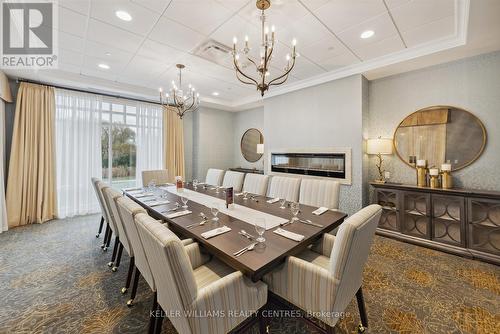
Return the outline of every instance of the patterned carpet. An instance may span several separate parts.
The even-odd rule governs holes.
[[[23,227],[0,234],[0,333],[146,333],[152,295],[144,281],[140,283],[135,307],[129,309],[124,305],[128,297],[118,293],[125,280],[129,260],[124,256],[119,272],[112,273],[106,265],[111,256],[111,252],[103,253],[99,247],[102,240],[95,237],[99,216],[88,216]],[[364,288],[371,333],[500,333],[500,269],[496,266],[451,255],[380,237],[376,237],[364,275]],[[280,318],[271,323],[270,333],[313,333],[302,322],[295,319]],[[354,301],[348,308],[348,314],[337,326],[337,333],[354,333],[360,318]],[[170,323],[165,320],[163,333],[176,333]]]

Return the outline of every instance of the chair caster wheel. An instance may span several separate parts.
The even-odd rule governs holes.
[[[96,238],[99,238],[100,234],[96,234]]]
[[[130,307],[134,306],[133,301],[133,299],[131,299],[127,301],[127,306]]]
[[[106,252],[108,248],[105,246],[103,249],[103,251],[105,251]]]
[[[121,294],[125,294],[126,293],[128,289],[124,287],[121,289]]]
[[[364,333],[366,332],[366,328],[361,324],[359,324],[358,327],[358,333]]]
[[[112,268],[112,272],[116,272],[118,269],[119,268],[115,266]]]
[[[108,267],[112,267],[114,263],[112,262],[110,262],[106,265],[108,265]]]
[[[102,249],[104,249],[105,245],[106,244],[103,244],[99,247]]]

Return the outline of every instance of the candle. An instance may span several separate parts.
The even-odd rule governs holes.
[[[444,171],[451,171],[451,164],[447,163],[445,163],[441,165],[441,170]]]
[[[426,167],[427,161],[425,160],[417,160],[417,166],[420,167]]]
[[[435,168],[431,168],[430,170],[429,168],[429,175],[434,176],[440,175],[439,174],[439,169]]]

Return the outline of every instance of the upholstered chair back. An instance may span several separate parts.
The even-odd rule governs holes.
[[[105,205],[104,205],[102,196],[99,189],[97,185],[100,181],[98,178],[94,177],[91,180],[92,184],[94,188],[99,205],[100,206],[102,215],[107,222],[107,214],[105,209]]]
[[[125,228],[125,232],[129,239],[132,248],[134,252],[135,265],[139,270],[144,279],[145,279],[153,291],[156,291],[155,283],[144,249],[144,247],[140,238],[135,220],[135,216],[140,213],[147,214],[143,208],[127,197],[121,197],[116,200],[119,213]]]
[[[208,169],[205,182],[210,185],[217,186],[223,185],[222,184],[224,174],[224,170],[211,168],[209,169]]]
[[[115,233],[115,235],[119,236],[119,231],[118,231],[115,223],[111,215],[110,209],[105,199],[104,194],[104,190],[108,189],[109,187],[107,184],[101,181],[97,181],[96,185],[99,197],[103,207],[105,218],[105,219],[110,226],[111,230]]]
[[[192,333],[184,312],[197,297],[197,287],[189,258],[180,239],[164,225],[160,224],[146,214],[137,214],[136,219],[137,226],[156,282],[158,286],[157,296],[159,304],[166,310],[170,312],[181,312],[176,316],[170,317],[170,320],[179,333]]]
[[[243,191],[246,191],[252,194],[258,194],[256,195],[266,196],[269,181],[269,177],[268,175],[264,175],[249,173],[247,174],[246,174],[243,187]]]
[[[123,224],[123,222],[118,210],[116,202],[118,199],[122,197],[122,193],[117,190],[113,188],[109,187],[109,188],[104,189],[104,197],[108,207],[110,208],[110,213],[111,217],[115,224],[117,228],[120,241],[127,253],[130,257],[134,256],[132,247],[131,246]]]
[[[326,207],[330,209],[338,209],[339,199],[339,192],[340,186],[339,182],[329,180],[329,181],[314,179],[302,179],[300,186],[299,202],[303,204],[318,207]]]
[[[373,204],[362,209],[344,221],[337,232],[330,259],[329,269],[334,279],[338,280],[337,296],[335,300],[334,310],[344,310],[350,302],[353,296],[361,286],[363,269],[368,257],[373,238],[382,212],[381,205]]]
[[[142,182],[143,186],[147,186],[153,179],[157,185],[165,184],[169,182],[168,169],[163,169],[165,170],[150,170],[142,171]]]
[[[224,176],[222,186],[225,187],[233,187],[234,191],[240,192],[242,190],[243,182],[245,175],[244,173],[233,171],[227,171]]]
[[[271,179],[270,183],[268,196],[275,198],[284,198],[290,201],[294,201],[294,202],[298,201],[299,191],[301,178],[288,177],[274,176]]]

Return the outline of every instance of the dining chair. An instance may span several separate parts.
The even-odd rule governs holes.
[[[285,200],[294,202],[298,201],[300,184],[301,179],[299,178],[291,177],[273,176],[270,182],[268,194],[269,197],[287,199]]]
[[[101,211],[101,217],[97,235],[96,236],[96,238],[100,238],[99,237],[102,232],[102,229],[105,222],[107,226],[107,222],[105,221],[105,217],[104,208],[100,198],[99,193],[97,186],[97,182],[100,181],[98,178],[93,177],[92,179],[91,177],[91,182],[93,186],[96,195]],[[102,247],[100,248],[104,248],[104,241]]]
[[[340,185],[338,181],[327,180],[309,179],[303,178],[300,185],[299,203],[312,206],[319,207],[326,207],[334,210],[338,209],[339,203],[339,193]]]
[[[363,269],[368,257],[373,238],[382,212],[380,205],[373,204],[364,208],[347,219],[340,227],[336,237],[330,234],[324,234],[321,240],[311,248],[295,256],[288,257],[284,264],[274,271],[266,275],[264,279],[272,293],[321,320],[328,326],[328,333],[334,333],[333,328],[341,315],[354,297],[356,296],[362,324],[357,328],[361,333],[368,325],[367,316],[362,293],[362,279]]]
[[[157,185],[159,185],[166,184],[170,182],[169,179],[168,172],[167,168],[162,170],[148,170],[142,171],[142,182],[143,186],[147,186],[153,179]]]
[[[107,184],[101,181],[96,182],[98,193],[100,194],[106,216],[106,220],[108,223],[109,229],[110,227],[106,245],[106,249],[108,248],[113,234],[115,235],[115,239],[112,256],[111,260],[108,264],[109,267],[112,267],[115,260],[120,242],[119,241],[119,231],[117,227],[114,219],[112,215],[110,206],[106,200],[104,193],[109,187]]]
[[[205,181],[208,185],[216,186],[220,186],[222,183],[225,170],[217,169],[209,168],[211,169],[208,169]]]
[[[107,185],[100,180],[96,178],[92,178],[92,180],[101,209],[102,215],[106,223],[106,227],[105,234],[101,248],[106,252],[111,242],[112,234],[116,229],[111,221],[109,211],[104,199],[103,190]]]
[[[138,227],[153,274],[157,283],[157,301],[159,305],[159,310],[165,310],[174,316],[169,319],[179,334],[215,333],[215,334],[228,332],[237,326],[253,313],[260,309],[267,302],[267,285],[261,281],[254,283],[240,272],[234,270],[215,258],[211,258],[201,252],[198,243],[194,243],[184,246],[178,237],[164,225],[157,224],[154,219],[143,214],[137,214],[136,219]],[[156,333],[161,333],[161,317],[156,324]],[[202,314],[215,316],[196,316]],[[217,314],[226,314],[218,317]]]
[[[253,194],[264,196],[266,195],[269,181],[269,175],[263,175],[251,173],[246,174],[243,186],[243,191]]]
[[[245,173],[238,172],[234,171],[226,171],[224,175],[224,176],[222,184],[223,187],[233,187],[234,192],[238,192],[242,191],[243,181],[245,177]]]

